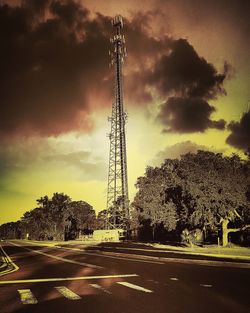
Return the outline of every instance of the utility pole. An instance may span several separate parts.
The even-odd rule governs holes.
[[[128,185],[127,168],[126,141],[125,126],[127,117],[124,111],[123,92],[123,79],[122,70],[124,59],[126,55],[125,39],[121,32],[123,27],[123,22],[122,18],[119,14],[112,19],[112,25],[115,30],[115,34],[110,40],[113,49],[110,53],[111,59],[111,66],[114,66],[114,98],[112,106],[112,114],[109,120],[111,123],[111,131],[109,135],[110,143],[108,180],[107,203],[107,228],[112,229],[121,228],[128,231],[129,207]]]

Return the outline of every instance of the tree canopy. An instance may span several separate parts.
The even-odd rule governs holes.
[[[233,226],[241,225],[249,223],[250,217],[250,174],[250,164],[249,160],[241,160],[236,154],[229,157],[225,157],[220,153],[216,153],[205,151],[198,151],[197,154],[188,154],[181,156],[180,160],[166,159],[164,163],[159,167],[153,168],[149,166],[146,170],[145,176],[138,178],[136,185],[138,190],[133,203],[133,208],[137,213],[137,217],[142,227],[147,222],[153,229],[162,228],[166,231],[175,231],[180,232],[186,228],[191,229],[199,228],[204,231],[205,235],[209,232],[217,232],[221,228],[220,223],[227,221]]]
[[[7,223],[0,226],[0,236],[3,238],[29,238],[39,240],[58,239],[56,240],[75,239],[80,233],[87,234],[93,231],[96,221],[95,211],[93,209],[91,205],[84,201],[72,201],[70,197],[62,193],[54,193],[52,197],[45,196],[38,199],[37,202],[38,206],[32,210],[25,212],[21,219],[17,222]]]

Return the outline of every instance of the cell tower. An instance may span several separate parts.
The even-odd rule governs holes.
[[[107,228],[111,229],[120,228],[128,230],[129,206],[128,189],[127,166],[126,143],[125,125],[127,117],[124,111],[123,96],[123,85],[122,68],[125,56],[126,56],[125,39],[121,33],[123,26],[123,22],[122,18],[119,14],[112,19],[112,25],[115,30],[115,35],[110,40],[113,47],[112,51],[110,52],[111,60],[111,65],[114,66],[114,98],[112,106],[112,116],[108,118],[111,123],[111,131],[109,135],[110,142],[109,165],[108,180],[107,203]]]

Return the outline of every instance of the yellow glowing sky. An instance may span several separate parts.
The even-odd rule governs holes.
[[[4,175],[3,181],[0,192],[0,223],[18,220],[24,212],[36,207],[36,199],[46,194],[50,196],[55,192],[64,192],[75,200],[84,200],[91,204],[97,211],[105,209],[107,184],[109,142],[107,136],[110,127],[107,118],[111,111],[111,107],[92,112],[95,123],[95,129],[89,134],[69,132],[57,137],[39,138],[27,138],[18,143],[5,145],[9,156],[18,157],[14,162],[15,166]],[[174,5],[174,1],[170,1],[168,5],[162,5],[160,10],[168,12],[172,17],[164,23],[164,18],[160,16],[153,28],[158,31],[166,32],[170,30],[173,36],[187,38],[199,53],[220,70],[223,66],[224,60],[228,60],[235,68],[235,72],[230,80],[224,84],[228,94],[210,102],[216,106],[217,110],[212,117],[216,119],[223,118],[227,121],[239,120],[242,113],[246,108],[246,104],[250,98],[249,85],[249,70],[248,51],[244,49],[244,37],[234,26],[209,16],[206,21],[199,20],[191,24],[190,17],[185,12],[185,8],[181,9],[179,5]],[[149,116],[140,106],[136,108],[128,103],[125,93],[125,104],[129,117],[127,127],[127,149],[129,189],[130,200],[133,200],[136,191],[134,185],[138,176],[143,175],[146,165],[155,164],[156,155],[167,148],[176,144],[188,141],[228,154],[235,152],[243,154],[225,143],[225,141],[230,131],[208,130],[204,133],[182,134],[165,134],[161,132],[162,128],[155,120],[153,115]],[[129,18],[134,11],[142,10],[142,1],[89,1],[83,1],[92,12],[98,11],[109,16],[119,13]],[[159,10],[159,1],[143,1],[143,10]],[[156,111],[161,100],[155,99],[151,106],[151,111]],[[62,156],[73,154],[65,161]],[[86,155],[77,156],[78,152],[82,153],[84,151]]]

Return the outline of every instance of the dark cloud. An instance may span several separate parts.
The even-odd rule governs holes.
[[[129,60],[130,58],[130,51],[132,51],[132,57],[136,57],[135,61],[137,65],[141,65],[148,67],[144,60],[150,61],[153,56],[153,63],[157,57],[159,58],[166,49],[168,49],[171,40],[168,34],[162,34],[162,32],[160,37],[156,37],[152,32],[151,26],[154,25],[154,21],[158,14],[160,13],[156,11],[141,12],[134,12],[130,20],[125,19],[125,28],[124,30],[126,34],[127,40],[126,44],[128,48],[129,54]]]
[[[164,128],[163,131],[166,132],[189,133],[196,132],[204,132],[208,128],[225,129],[225,120],[214,121],[210,117],[215,110],[215,108],[207,103],[206,101],[200,98],[192,98],[170,97],[166,102],[161,105],[159,114],[158,114],[157,118],[162,124]]]
[[[112,70],[108,68],[109,58],[108,59],[109,39],[112,33],[110,18],[99,13],[93,15],[77,1],[71,0],[40,0],[34,1],[26,0],[19,6],[0,5],[0,19],[1,23],[0,34],[1,41],[0,60],[1,73],[0,84],[1,102],[0,131],[1,138],[19,134],[50,136],[74,130],[90,131],[94,126],[91,117],[92,111],[112,103]],[[125,19],[125,25],[124,32],[126,37],[129,57],[125,67],[125,97],[128,103],[146,105],[153,101],[152,87],[157,89],[163,96],[174,93],[176,96],[195,97],[207,99],[215,98],[218,94],[224,93],[223,83],[226,73],[218,74],[215,68],[203,58],[199,57],[193,47],[184,39],[175,40],[164,34],[159,38],[154,35],[151,28],[154,19],[158,13],[153,11],[142,13],[133,13],[130,20]],[[215,127],[219,128],[220,124],[214,122],[208,127]]]
[[[228,128],[231,132],[226,141],[230,145],[243,150],[247,151],[250,147],[250,111],[244,113],[241,118],[239,122],[232,121],[228,126]]]
[[[1,37],[0,65],[1,69],[0,87],[1,99],[0,133],[1,137],[19,134],[50,136],[73,130],[90,131],[93,127],[93,122],[90,117],[92,111],[111,103],[113,87],[112,70],[108,68],[109,59],[108,55],[109,45],[109,39],[112,34],[111,18],[98,13],[93,16],[80,2],[72,0],[59,1],[55,0],[26,0],[19,6],[0,5]],[[145,71],[168,44],[168,39],[166,35],[159,39],[150,34],[150,23],[155,13],[149,12],[144,14],[134,13],[130,21],[125,19],[124,33],[126,37],[129,54],[129,61],[126,65],[125,91],[128,101],[132,103],[149,103],[152,99],[151,94],[142,83]]]
[[[148,72],[147,83],[155,88],[162,96],[169,97],[161,107],[158,116],[158,120],[162,123],[164,132],[176,132],[180,133],[203,132],[209,128],[224,129],[226,122],[222,119],[217,121],[211,119],[212,112],[215,112],[215,107],[209,104],[207,100],[216,99],[219,95],[226,94],[223,84],[225,78],[231,74],[231,66],[225,62],[223,74],[219,74],[214,66],[198,55],[193,46],[185,39],[179,39],[177,40],[171,39],[168,45],[169,50],[167,54],[162,55],[152,70]]]
[[[89,16],[89,10],[80,6],[79,2],[48,0],[30,1],[26,0],[19,6],[12,7],[5,4],[0,6],[0,19],[1,23],[0,36],[1,43],[0,60],[1,75],[0,82],[1,104],[0,129],[0,136],[9,135],[23,132],[27,133],[32,132],[42,135],[56,135],[62,132],[76,129],[89,130],[93,126],[89,117],[90,105],[89,101],[90,95],[96,91],[97,95],[101,92],[105,100],[113,88],[104,88],[108,81],[103,79],[108,75],[108,54],[106,50],[109,37],[107,31],[111,29],[110,19],[99,14],[93,20]]]
[[[126,38],[126,44],[128,51],[128,58],[125,64],[124,72],[125,92],[126,100],[127,98],[129,104],[145,106],[152,102],[153,98],[151,89],[152,85],[147,82],[148,74],[156,62],[165,51],[169,49],[170,38],[167,34],[163,34],[159,37],[155,36],[152,32],[151,26],[154,22],[155,18],[159,15],[159,12],[153,11],[147,12],[134,12],[130,20],[125,19],[125,26],[124,30]]]
[[[207,100],[215,99],[220,95],[226,94],[223,84],[226,78],[231,78],[233,71],[232,66],[227,62],[224,63],[223,73],[219,73],[213,65],[207,61],[197,53],[192,45],[186,39],[175,39],[165,35],[160,38],[152,36],[150,33],[149,20],[154,16],[152,11],[144,14],[136,14],[134,18],[130,21],[127,31],[129,41],[128,42],[129,51],[132,51],[132,58],[129,54],[129,64],[133,63],[126,78],[129,100],[133,102],[146,104],[152,101],[153,97],[152,88],[156,90],[163,98],[172,95],[180,97],[191,98],[201,98]],[[144,16],[145,20],[140,18]]]
[[[183,39],[172,40],[169,53],[162,56],[151,73],[148,78],[148,83],[155,85],[159,92],[163,95],[167,95],[172,92],[188,97],[200,97],[206,99],[213,99],[217,97],[217,95],[226,93],[223,87],[223,82],[226,76],[226,72],[228,69],[228,64],[225,65],[225,73],[219,74],[213,65],[207,62],[204,58],[199,56],[193,47],[187,40]]]

